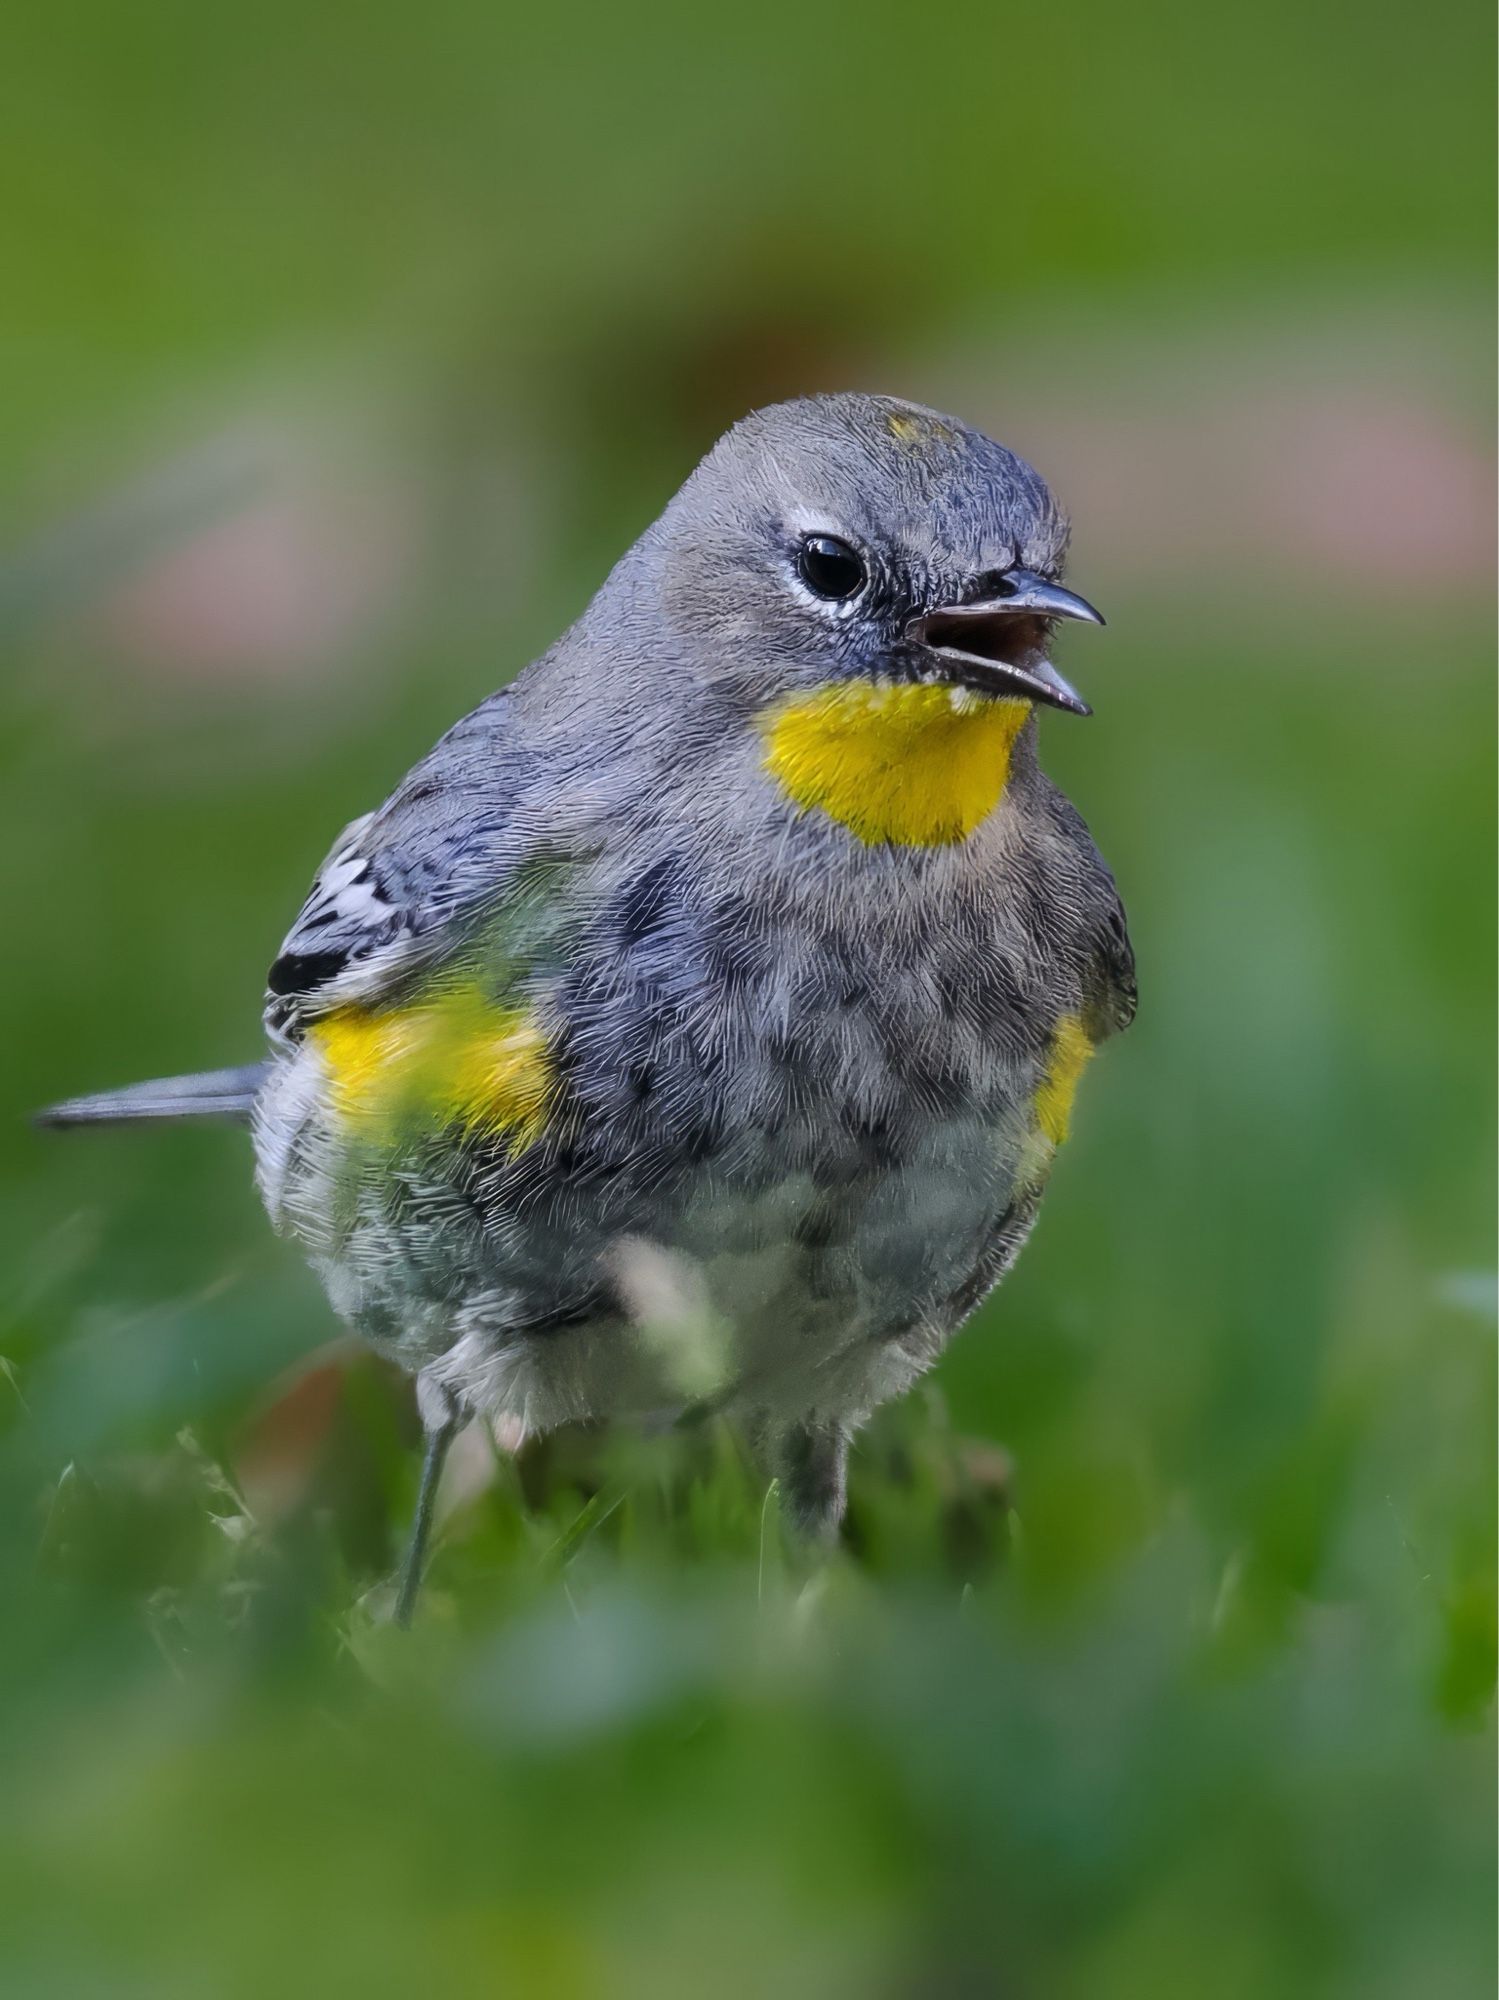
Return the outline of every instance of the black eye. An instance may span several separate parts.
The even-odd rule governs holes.
[[[849,545],[831,536],[819,535],[809,537],[802,543],[798,555],[798,571],[809,588],[819,596],[829,599],[846,599],[854,596],[864,587],[867,577],[863,560]]]

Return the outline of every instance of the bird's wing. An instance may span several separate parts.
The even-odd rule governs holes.
[[[1083,872],[1079,886],[1083,915],[1081,930],[1084,1027],[1094,1044],[1126,1029],[1134,1019],[1137,1003],[1135,962],[1125,911],[1112,873],[1099,853],[1081,813],[1058,787],[1043,779],[1042,803],[1051,825]]]
[[[1135,961],[1124,909],[1111,873],[1104,867],[1100,905],[1087,984],[1087,1009],[1085,1025],[1095,1043],[1128,1028],[1136,1014],[1138,998]]]
[[[339,1006],[383,994],[441,955],[475,913],[503,895],[505,884],[535,854],[511,831],[512,809],[524,765],[509,724],[509,705],[503,695],[493,697],[458,725],[410,772],[383,806],[346,826],[325,861],[268,974],[265,1021],[273,1040],[295,1042],[308,1021]]]

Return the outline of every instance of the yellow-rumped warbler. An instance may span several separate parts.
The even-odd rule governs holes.
[[[339,1317],[415,1374],[429,1449],[398,1610],[410,1615],[434,1486],[454,1424],[472,1412],[542,1430],[569,1419],[698,1406],[733,1410],[761,1439],[803,1528],[836,1529],[851,1430],[923,1371],[1015,1257],[1032,1223],[1088,1055],[1135,1010],[1132,956],[1115,884],[1075,809],[1038,769],[1036,706],[1089,711],[1046,656],[1053,620],[1101,618],[1059,582],[1067,522],[1040,477],[1009,451],[951,418],[873,395],[834,395],[761,410],[723,437],[555,646],[447,734],[379,809],[344,830],[271,970],[265,1017],[273,1052],[262,1064],[72,1101],[44,1115],[53,1124],[226,1114],[252,1122],[260,1187],[274,1222],[301,1240]],[[697,1345],[662,1335],[677,1314],[706,1330]]]

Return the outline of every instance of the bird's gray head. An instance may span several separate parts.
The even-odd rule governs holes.
[[[856,678],[948,685],[1088,713],[1087,707],[1046,658],[1054,620],[1071,618],[1103,623],[1096,610],[1058,583],[1067,541],[1066,519],[1039,474],[1012,452],[969,427],[914,405],[872,395],[844,394],[786,403],[756,412],[728,431],[691,476],[643,543],[656,570],[662,616],[713,677],[741,681],[756,699]]]

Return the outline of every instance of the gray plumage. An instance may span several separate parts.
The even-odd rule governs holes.
[[[271,972],[266,1019],[274,1051],[253,1102],[259,1181],[272,1218],[306,1246],[338,1314],[421,1378],[432,1430],[471,1410],[529,1425],[698,1404],[732,1409],[765,1443],[806,1526],[827,1529],[839,1518],[847,1436],[873,1407],[917,1376],[1015,1257],[1034,1216],[1051,1156],[1037,1114],[1065,1020],[1081,1021],[1090,1044],[1129,1022],[1135,999],[1128,939],[1113,882],[1077,813],[1038,768],[1034,712],[1020,725],[997,804],[966,836],[923,845],[874,838],[791,796],[768,764],[766,718],[787,701],[841,683],[944,685],[1081,707],[1042,657],[1051,617],[1089,614],[1058,587],[1067,524],[1041,479],[1013,454],[953,420],[882,398],[840,395],[757,412],[721,440],[554,648],[447,734],[383,805],[340,835]],[[461,984],[501,1018],[535,1022],[550,1079],[542,1129],[498,1130],[429,1111],[362,1128],[332,1082],[324,1021],[403,1019]],[[858,555],[865,582],[845,599],[809,585],[815,537]],[[968,625],[920,623],[956,608],[989,636],[966,652]],[[148,1116],[174,1086],[154,1085],[139,1102]]]
[[[257,1096],[271,1065],[263,1063],[151,1081],[117,1090],[65,1100],[38,1113],[34,1122],[43,1127],[125,1124],[216,1117],[248,1124]]]

